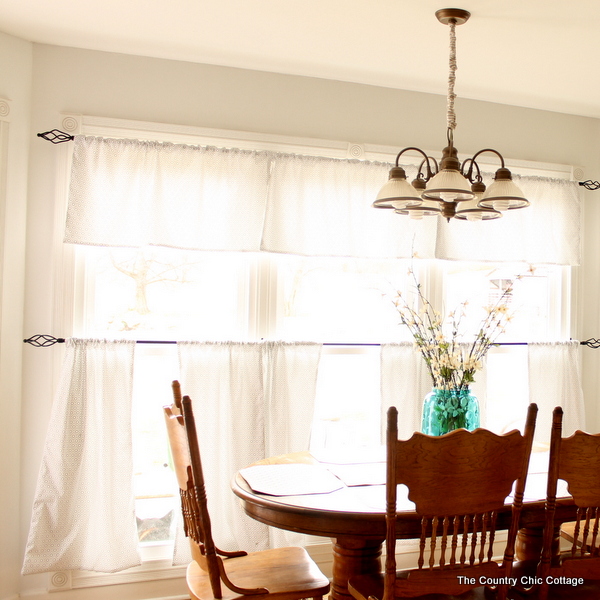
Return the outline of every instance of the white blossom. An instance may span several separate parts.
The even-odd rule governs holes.
[[[408,327],[414,337],[414,347],[419,350],[424,358],[433,381],[434,387],[446,389],[467,387],[474,379],[474,374],[483,368],[482,360],[498,336],[505,331],[505,325],[513,318],[509,311],[509,304],[512,288],[506,288],[496,305],[485,307],[486,315],[474,339],[465,344],[460,331],[461,318],[465,316],[468,300],[461,303],[458,310],[450,312],[447,318],[433,308],[430,302],[425,298],[418,283],[417,289],[420,306],[418,310],[412,309],[399,291],[394,304],[400,315],[401,323]]]

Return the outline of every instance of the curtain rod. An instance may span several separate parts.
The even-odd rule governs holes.
[[[67,339],[60,337],[56,337],[45,334],[37,334],[22,341],[35,347],[49,347],[56,344],[65,343]],[[324,342],[323,346],[341,346],[364,347],[380,347],[381,343],[364,343],[342,342]],[[135,340],[135,344],[177,344],[178,342],[174,340]],[[592,338],[580,342],[580,345],[596,349],[600,347],[600,339]],[[492,345],[503,346],[526,346],[529,342],[500,342]]]
[[[54,144],[60,144],[72,141],[76,138],[73,135],[56,128],[48,131],[37,133],[37,137],[41,138]],[[578,184],[588,190],[596,190],[600,189],[600,182],[589,180],[584,181],[577,181]]]

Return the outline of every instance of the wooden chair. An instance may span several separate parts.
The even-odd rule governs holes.
[[[174,405],[164,407],[168,436],[180,490],[185,533],[190,539],[193,560],[187,568],[187,584],[192,600],[224,599],[231,600],[251,596],[255,599],[294,600],[311,597],[319,600],[329,592],[330,584],[303,548],[282,548],[253,553],[220,551],[215,545],[212,536],[202,466],[192,405],[189,396],[181,397],[179,382],[173,382]]]
[[[362,576],[351,578],[349,584],[350,593],[358,600],[390,600],[401,597],[414,597],[434,594],[436,599],[473,592],[478,597],[484,597],[480,576],[491,582],[510,576],[537,411],[537,405],[531,404],[528,411],[524,434],[516,430],[500,436],[483,428],[470,432],[462,428],[436,438],[416,432],[409,440],[397,440],[397,410],[393,407],[388,410],[387,437],[387,468],[386,553],[385,572],[376,576]],[[395,547],[397,487],[400,483],[408,486],[408,495],[421,519],[420,551],[416,569],[396,571]],[[502,563],[493,560],[497,515],[513,488],[515,483],[511,519]],[[498,585],[496,595],[499,600],[506,598],[507,585]]]
[[[552,596],[559,591],[560,578],[600,580],[600,538],[599,534],[600,514],[600,434],[590,434],[578,431],[566,438],[562,438],[562,408],[556,407],[553,412],[553,421],[551,433],[549,468],[547,487],[546,512],[542,557],[538,569],[538,575],[542,582],[538,597],[543,600],[548,597],[550,587]],[[560,478],[568,483],[568,490],[577,508],[576,522],[565,527],[571,547],[567,550],[556,553],[555,548],[556,528],[555,522],[557,483]],[[576,597],[581,586],[571,586],[572,598]],[[588,597],[600,598],[600,584],[597,584],[595,594]],[[559,585],[549,586],[548,576]]]

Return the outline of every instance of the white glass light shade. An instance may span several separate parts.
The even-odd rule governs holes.
[[[398,178],[394,177],[389,179],[379,192],[373,206],[377,208],[387,208],[402,209],[408,206],[416,206],[421,204],[422,200],[417,190],[404,178]]]
[[[529,201],[525,198],[523,193],[517,185],[510,179],[496,179],[490,185],[484,194],[482,199],[479,204],[483,208],[492,208],[496,210],[510,210],[529,206]]]
[[[481,207],[479,205],[479,199],[482,195],[477,193],[477,197],[471,200],[462,202],[457,206],[455,217],[463,220],[474,221],[495,219],[501,217],[502,213],[494,209]]]
[[[428,183],[422,198],[441,201],[452,202],[458,202],[473,199],[476,195],[471,191],[469,181],[458,171],[454,169],[441,169]]]
[[[403,209],[397,209],[395,212],[402,215],[408,215],[411,219],[418,220],[422,219],[425,216],[435,216],[441,214],[441,209],[438,202],[433,200],[424,200],[420,206],[410,206]]]

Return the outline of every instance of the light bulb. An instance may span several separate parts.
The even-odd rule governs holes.
[[[424,211],[422,210],[412,210],[410,213],[410,218],[416,220],[422,220],[422,219],[424,215]]]
[[[478,211],[473,211],[475,212],[469,212],[466,217],[467,221],[473,222],[477,221],[481,221],[483,217],[482,212]]]
[[[418,204],[416,199],[411,200],[411,199],[392,199],[387,202],[395,209],[400,210],[412,205]]]
[[[495,210],[499,211],[503,211],[508,210],[510,203],[509,199],[497,199],[492,201],[492,205]]]
[[[459,193],[453,192],[440,192],[440,197],[443,201],[448,202],[454,202],[459,195]]]

